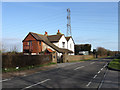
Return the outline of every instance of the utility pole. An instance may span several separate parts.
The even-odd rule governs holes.
[[[71,20],[70,13],[70,9],[68,7],[67,12],[67,36],[72,36],[71,31]]]

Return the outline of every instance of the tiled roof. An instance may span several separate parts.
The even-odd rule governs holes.
[[[48,37],[44,35],[31,32],[29,33],[32,34],[34,37],[35,38],[38,40],[40,40],[44,42],[46,44],[54,49],[58,52],[61,53],[65,53],[65,52],[69,53],[73,53],[74,52],[67,49],[63,49],[58,47],[49,41]]]
[[[52,42],[58,42],[62,36],[64,34],[60,34],[56,35],[51,35],[47,36],[49,41]]]
[[[47,48],[47,49],[49,52],[53,52],[51,49]]]
[[[71,38],[71,36],[69,37],[65,37],[67,41]]]

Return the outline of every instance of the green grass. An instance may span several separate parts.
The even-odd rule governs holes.
[[[5,68],[7,69],[3,68],[2,67],[2,71],[3,73],[7,72],[20,71],[32,69],[40,67],[52,65],[57,63],[55,63],[51,62],[51,63],[40,65],[32,66],[22,67],[18,69],[14,68]]]
[[[84,59],[76,61],[72,60],[74,61],[68,61],[71,62],[76,62],[85,61],[98,59],[102,58],[106,58],[104,57],[98,57],[100,58],[96,58]],[[110,56],[108,56],[108,57],[112,57]],[[107,56],[106,56],[106,57],[107,57]]]
[[[115,69],[116,69],[120,70],[120,59],[115,59],[109,63],[108,67]]]
[[[74,61],[68,61],[71,62],[75,62],[86,61],[95,59],[97,58],[91,58],[89,59],[85,59],[76,61],[72,60]]]

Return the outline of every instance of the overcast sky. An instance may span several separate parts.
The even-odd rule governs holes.
[[[10,2],[6,3],[4,2],[2,5],[2,25],[3,23],[2,32],[3,44],[6,49],[9,50],[15,46],[17,46],[20,52],[21,50],[22,52],[22,41],[29,32],[33,32],[37,33],[44,34],[45,31],[47,31],[49,35],[56,34],[59,28],[60,32],[66,35],[67,29],[67,8],[70,8],[71,12],[71,25],[72,35],[74,40],[76,44],[91,44],[92,48],[103,47],[107,49],[114,50],[118,50],[118,3],[116,2],[109,2],[111,3],[103,2],[104,3],[98,2],[87,2],[67,3],[69,2],[63,3],[56,3],[48,2],[44,3],[40,2],[33,3],[33,2],[14,3]]]

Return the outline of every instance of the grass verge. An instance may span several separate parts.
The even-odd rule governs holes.
[[[51,62],[51,63],[40,65],[32,66],[22,67],[17,69],[15,68],[2,68],[2,71],[3,73],[16,71],[20,71],[32,69],[40,67],[52,65],[57,63],[55,63]]]
[[[68,61],[71,62],[77,62],[84,61],[95,60],[103,58],[107,58],[105,57],[98,57],[100,58],[96,58],[84,59],[76,61],[72,60],[74,61]],[[110,57],[112,56],[108,56],[106,57]]]
[[[120,70],[120,59],[115,59],[109,63],[108,67],[114,69]]]
[[[75,62],[86,61],[95,59],[97,58],[89,58],[91,59],[86,59],[75,61],[69,61],[71,64],[71,62]]]

